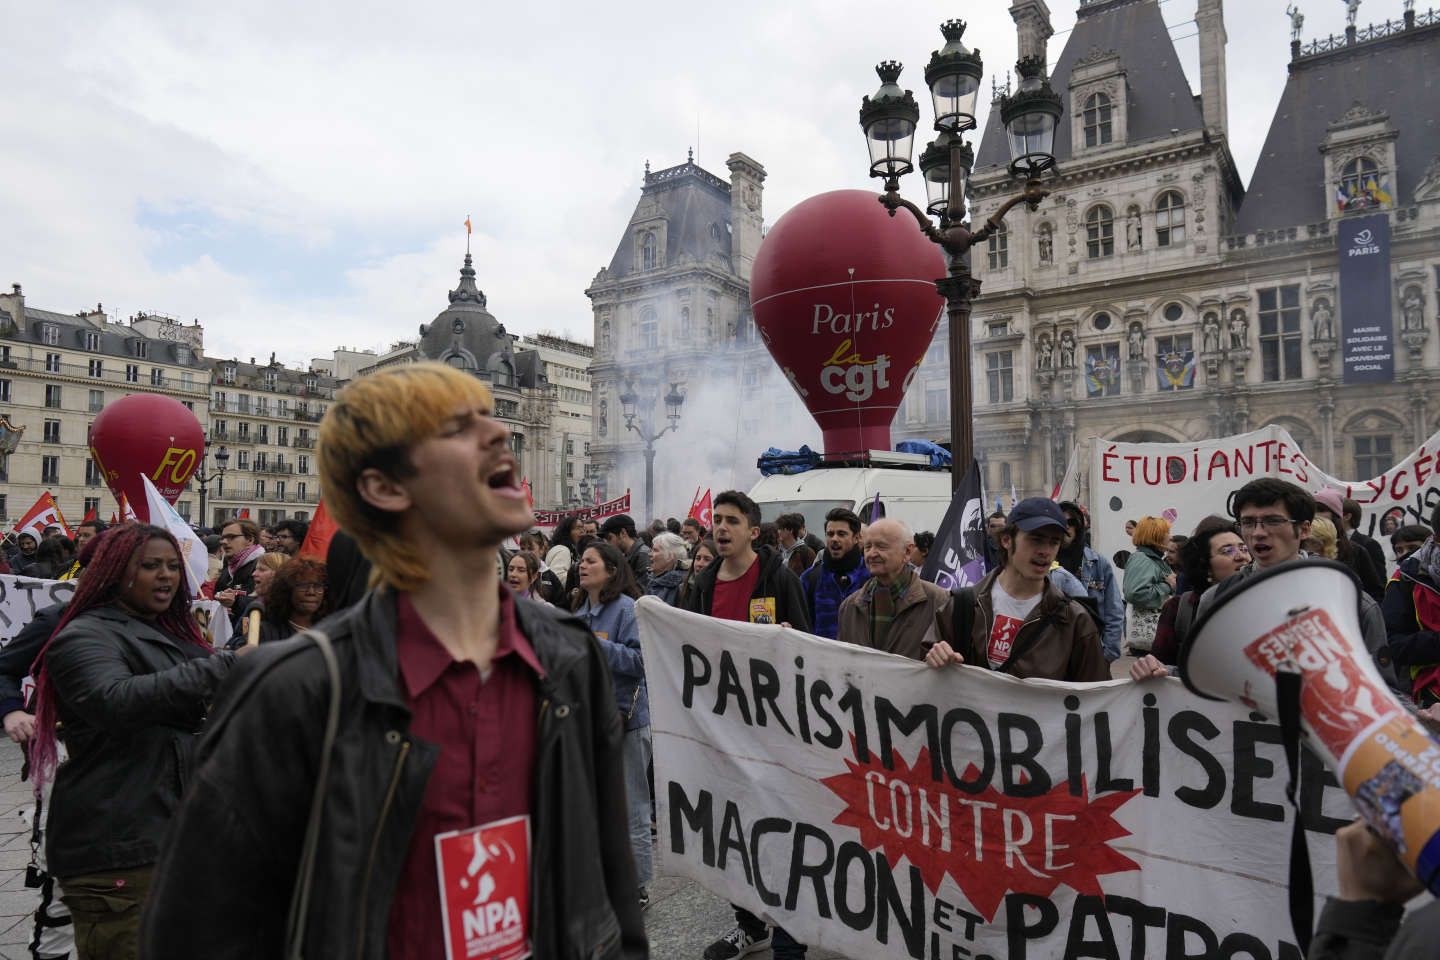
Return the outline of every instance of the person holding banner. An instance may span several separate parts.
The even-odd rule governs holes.
[[[235,653],[213,653],[192,617],[179,545],[164,527],[136,524],[109,531],[97,540],[95,554],[54,635],[37,659],[35,739],[30,754],[37,791],[54,778],[47,824],[48,867],[62,884],[81,960],[137,957],[141,912],[170,819],[186,791],[196,743],[211,699],[235,662]],[[69,759],[57,768],[58,738],[62,734]]]
[[[516,955],[638,960],[648,953],[628,833],[621,717],[604,651],[575,616],[511,595],[496,571],[498,547],[533,524],[507,429],[483,380],[434,362],[402,365],[354,380],[337,395],[320,426],[319,461],[324,504],[371,562],[374,587],[355,605],[290,641],[261,646],[226,685],[208,728],[191,789],[175,818],[145,915],[145,951],[151,960],[231,960],[291,956],[405,960],[494,955],[482,938],[498,932]]]

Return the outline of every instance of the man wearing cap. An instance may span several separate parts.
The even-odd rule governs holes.
[[[625,556],[639,583],[645,583],[650,571],[650,551],[643,541],[638,539],[633,519],[627,515],[621,514],[607,518],[600,529],[600,536],[607,542],[618,548]]]
[[[997,538],[1001,564],[972,589],[957,590],[951,613],[936,615],[934,640],[924,659],[934,669],[957,663],[970,663],[1021,678],[1043,678],[1075,682],[1095,682],[1111,679],[1094,621],[1083,606],[1061,593],[1048,576],[1067,532],[1066,519],[1058,504],[1046,498],[1027,498],[1014,506]]]

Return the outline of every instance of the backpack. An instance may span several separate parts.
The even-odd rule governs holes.
[[[953,647],[964,659],[965,663],[984,667],[1004,673],[1009,671],[1037,641],[1041,630],[1032,630],[1015,645],[1005,663],[998,668],[990,668],[988,657],[975,652],[973,645],[973,633],[976,591],[973,586],[952,589],[952,625],[955,640]],[[1042,627],[1047,626],[1054,620],[1054,616],[1046,616],[1039,621]],[[1066,597],[1070,600],[1081,601],[1079,597]],[[1092,617],[1098,618],[1098,613],[1091,612]],[[1092,607],[1095,601],[1089,600]]]

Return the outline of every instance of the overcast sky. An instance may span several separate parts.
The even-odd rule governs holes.
[[[700,164],[725,178],[727,155],[742,150],[766,166],[765,215],[769,224],[808,195],[866,184],[866,156],[857,117],[860,98],[878,86],[873,64],[899,58],[930,119],[922,72],[946,16],[970,19],[966,40],[985,56],[985,92],[1015,59],[1015,36],[1005,0],[939,4],[917,0],[731,0],[723,4],[410,2],[253,0],[238,4],[0,2],[4,14],[6,89],[0,97],[0,283],[22,282],[30,306],[72,313],[99,303],[121,320],[142,309],[204,323],[207,354],[303,363],[340,345],[381,350],[442,310],[464,254],[464,217],[473,216],[476,271],[492,312],[513,332],[555,331],[591,340],[591,311],[583,290],[611,256],[639,196],[644,161],[657,169],[682,162],[693,144]],[[1289,27],[1282,0],[1230,1],[1227,14],[1232,149],[1247,183],[1287,74]],[[1162,9],[1193,89],[1198,90],[1193,0],[1163,0]],[[1303,0],[1306,39],[1344,30],[1344,0]],[[1050,0],[1055,29],[1049,58],[1058,57],[1074,20],[1075,0]],[[1365,0],[1360,23],[1400,16],[1401,0]],[[923,201],[923,187],[912,176],[909,194]]]

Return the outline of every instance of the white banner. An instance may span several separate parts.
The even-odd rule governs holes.
[[[9,644],[34,617],[39,610],[60,602],[69,602],[79,585],[77,580],[57,581],[10,575],[0,575],[0,649]],[[192,612],[207,640],[218,648],[223,646],[232,635],[228,613],[217,600],[194,600],[192,604]]]
[[[1076,490],[1073,482],[1062,485],[1060,499],[1079,498],[1091,513],[1093,544],[1107,559],[1119,550],[1134,549],[1124,530],[1125,521],[1148,515],[1166,517],[1175,533],[1189,535],[1199,520],[1210,514],[1226,515],[1229,495],[1253,478],[1272,477],[1290,481],[1314,493],[1329,486],[1362,504],[1361,532],[1378,539],[1389,557],[1391,525],[1429,524],[1431,512],[1440,500],[1440,432],[1386,473],[1370,480],[1348,481],[1333,478],[1313,463],[1284,428],[1272,426],[1249,433],[1193,443],[1121,443],[1093,437],[1088,442],[1088,490]]]
[[[1174,680],[1079,685],[1015,679],[970,667],[935,671],[907,659],[817,638],[786,628],[711,620],[644,598],[637,604],[651,706],[660,870],[689,878],[790,932],[799,942],[855,958],[908,957],[920,960],[1231,956],[1300,960],[1289,923],[1287,882],[1290,829],[1279,729],[1234,706],[1195,698]],[[1355,816],[1350,800],[1318,758],[1306,753],[1300,796],[1319,896],[1334,890],[1333,831]]]

